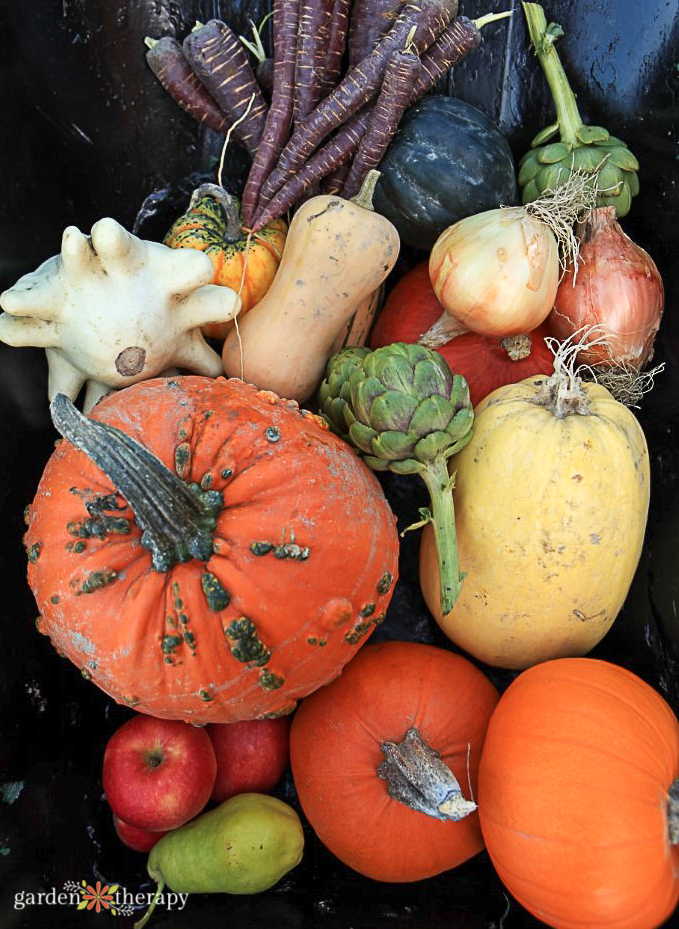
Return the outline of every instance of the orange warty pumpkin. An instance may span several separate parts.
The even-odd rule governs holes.
[[[669,707],[654,690],[630,672],[612,664],[587,658],[549,660],[522,673],[504,693],[490,722],[479,772],[479,806],[482,830],[491,859],[505,885],[526,909],[555,929],[652,929],[662,923],[676,907],[679,889],[679,723]]]
[[[335,677],[385,615],[397,574],[398,540],[392,514],[376,479],[353,451],[295,404],[236,380],[184,377],[144,381],[99,402],[88,421],[62,396],[52,401],[54,424],[72,441],[62,441],[49,461],[28,514],[29,581],[42,615],[39,627],[84,674],[116,700],[147,714],[197,723],[226,722],[291,712],[296,700]]]
[[[177,219],[165,237],[164,244],[172,248],[193,248],[205,252],[211,260],[215,271],[212,283],[229,287],[241,296],[240,317],[244,315],[264,297],[275,277],[283,252],[287,234],[287,225],[283,219],[273,220],[248,240],[247,232],[241,230],[240,203],[217,185],[205,184],[195,190],[187,212]],[[223,340],[234,323],[209,323],[201,327],[204,335]]]
[[[392,641],[366,646],[336,681],[304,700],[293,718],[290,747],[293,776],[301,806],[318,837],[342,862],[364,875],[379,881],[402,882],[420,880],[457,866],[483,849],[483,842],[475,805],[462,797],[470,795],[469,780],[475,793],[479,760],[488,722],[499,697],[496,690],[480,671],[465,658],[439,648],[412,642]],[[412,766],[422,759],[418,783],[402,773],[402,761]]]

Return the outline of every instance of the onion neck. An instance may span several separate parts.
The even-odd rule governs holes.
[[[388,795],[412,809],[443,821],[459,821],[477,809],[476,803],[464,799],[459,783],[452,772],[440,759],[440,755],[424,742],[417,728],[410,728],[400,743],[384,742],[381,747],[386,759],[377,768],[377,775],[386,782]]]
[[[679,778],[672,782],[668,791],[667,802],[667,808],[668,830],[670,844],[675,845],[679,845]]]
[[[548,26],[543,8],[538,3],[524,3],[523,7],[531,41],[546,77],[555,105],[561,141],[572,146],[578,146],[576,131],[583,125],[578,109],[575,96],[570,86],[554,45],[555,40],[564,34],[559,25],[553,23]]]
[[[134,512],[136,522],[142,530],[141,544],[151,552],[154,570],[164,572],[170,570],[175,564],[192,560],[208,561],[212,554],[212,541],[218,515],[224,507],[221,491],[203,491],[195,484],[187,484],[169,470],[161,461],[128,435],[112,426],[83,416],[66,396],[59,394],[52,401],[50,410],[55,428],[77,448],[84,452],[110,479]]]

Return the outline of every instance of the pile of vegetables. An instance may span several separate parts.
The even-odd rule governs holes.
[[[580,926],[655,929],[679,899],[673,846],[679,843],[679,723],[660,697],[631,673],[585,656],[606,635],[626,599],[642,550],[651,491],[646,437],[626,400],[636,399],[663,312],[663,284],[653,260],[619,225],[639,190],[638,162],[623,142],[581,119],[553,43],[562,32],[536,3],[523,3],[531,41],[556,103],[556,123],[537,134],[516,178],[510,145],[486,116],[463,102],[428,94],[449,69],[481,44],[480,28],[508,12],[470,20],[457,14],[457,0],[273,0],[273,59],[268,66],[257,26],[251,44],[218,19],[197,25],[183,40],[147,39],[149,68],[184,111],[248,151],[252,163],[239,200],[217,183],[201,184],[160,243],[139,240],[108,217],[94,224],[90,238],[69,226],[58,254],[1,295],[0,338],[12,344],[46,348],[52,421],[61,435],[26,514],[28,581],[40,610],[38,629],[98,687],[131,710],[200,726],[291,715],[290,765],[300,807],[317,836],[340,861],[374,881],[417,881],[453,868],[486,847],[502,881],[525,908],[556,929]],[[276,799],[240,793],[156,841],[147,864],[150,877],[178,892],[257,893],[272,886],[301,860],[304,839],[296,811]],[[424,481],[431,501],[411,530],[421,529],[419,579],[424,602],[446,637],[478,663],[518,673],[502,697],[477,664],[447,649],[398,640],[362,646],[385,621],[398,576],[399,535],[376,471]],[[254,834],[278,853],[260,856]],[[73,406],[85,384],[84,416]],[[411,249],[394,276],[403,242]],[[261,60],[256,76],[245,49]],[[205,338],[223,340],[220,356]],[[625,375],[622,393],[607,389]]]

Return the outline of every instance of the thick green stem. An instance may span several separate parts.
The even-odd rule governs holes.
[[[679,778],[671,784],[668,792],[667,807],[668,828],[670,845],[679,845]]]
[[[198,201],[204,197],[209,196],[216,200],[222,208],[225,219],[225,226],[221,238],[227,243],[232,243],[242,239],[240,210],[236,201],[223,187],[210,183],[204,183],[194,190],[189,205],[189,209],[193,209]]]
[[[141,544],[151,551],[154,569],[167,572],[174,564],[194,559],[207,561],[212,555],[212,540],[218,515],[224,506],[221,491],[201,491],[197,485],[189,485],[172,473],[161,461],[128,435],[112,426],[83,416],[64,394],[58,394],[51,403],[50,411],[55,428],[77,448],[83,451],[110,479],[134,512],[136,522],[142,530]]]
[[[386,782],[388,795],[412,809],[443,821],[459,821],[476,810],[476,803],[464,799],[459,783],[451,770],[441,761],[439,753],[429,747],[422,739],[418,729],[414,727],[408,730],[400,743],[384,742],[381,747],[386,759],[377,768],[377,775]]]
[[[432,505],[432,521],[435,538],[439,571],[441,612],[444,617],[451,611],[459,595],[464,575],[460,574],[455,523],[455,516],[451,480],[449,476],[446,461],[442,458],[438,458],[428,463],[420,473],[428,489]]]
[[[582,124],[576,101],[554,45],[554,40],[564,33],[555,23],[548,27],[543,8],[539,4],[523,2],[523,7],[532,43],[548,82],[555,105],[561,140],[567,144],[577,144],[576,131]]]

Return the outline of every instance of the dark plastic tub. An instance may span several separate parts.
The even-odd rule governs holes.
[[[269,9],[266,0],[139,2],[125,0],[35,0],[29,5],[3,0],[0,4],[0,95],[4,144],[0,149],[0,291],[58,250],[62,228],[73,223],[86,232],[101,216],[112,215],[130,229],[145,197],[171,185],[188,189],[186,177],[211,169],[217,143],[171,103],[144,65],[142,37],[186,33],[196,19],[223,18],[245,33],[248,16],[259,21]],[[58,926],[64,929],[132,924],[131,917],[77,910],[72,902],[20,906],[30,893],[63,893],[67,882],[116,883],[134,894],[152,889],[144,870],[145,856],[124,850],[115,836],[102,794],[101,761],[107,737],[130,715],[81,678],[34,629],[36,607],[25,580],[22,511],[32,497],[55,437],[46,412],[46,369],[43,351],[0,346],[0,470],[2,613],[0,625],[0,924],[5,929]],[[558,46],[585,118],[627,140],[641,161],[641,190],[623,227],[654,256],[666,284],[666,310],[654,362],[666,365],[638,414],[649,441],[652,466],[652,498],[646,545],[629,598],[613,629],[592,654],[618,663],[641,675],[679,711],[679,444],[679,230],[679,34],[675,4],[660,0],[545,0],[548,18],[561,22],[567,35]],[[192,896],[181,915],[159,908],[152,921],[157,926],[299,929],[512,929],[542,925],[509,899],[484,853],[451,873],[417,884],[388,885],[367,881],[338,863],[308,832],[304,862],[273,890],[255,897]],[[530,52],[520,7],[512,21],[486,29],[484,44],[448,80],[448,90],[480,108],[501,125],[518,159],[537,130],[551,121],[552,113],[540,69]],[[452,648],[429,618],[416,583],[418,540],[413,533],[402,540],[401,578],[380,637],[414,639]],[[424,500],[408,479],[387,475],[381,481],[402,527],[412,522]],[[147,237],[167,223],[172,211],[163,194],[158,207],[142,227]],[[463,6],[471,18],[510,3],[475,1]],[[235,187],[242,181],[246,161],[235,149],[229,175]],[[513,674],[485,669],[501,689],[511,681]],[[289,776],[278,795],[296,803]],[[405,253],[402,268],[418,257]]]

